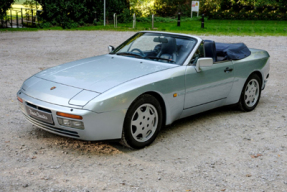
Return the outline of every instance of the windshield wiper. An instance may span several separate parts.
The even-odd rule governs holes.
[[[145,57],[132,52],[120,52],[118,53],[117,54],[117,55],[121,55],[134,56],[141,58],[143,58]]]
[[[171,62],[176,63],[176,62],[170,59],[167,59],[154,56],[146,56],[148,57],[144,57],[150,59],[165,60]]]

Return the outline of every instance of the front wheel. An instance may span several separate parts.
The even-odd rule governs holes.
[[[243,88],[240,99],[239,104],[239,108],[243,111],[250,111],[254,110],[258,103],[260,99],[261,93],[261,79],[256,74],[252,74],[247,80]]]
[[[162,109],[160,104],[156,98],[148,94],[145,94],[136,99],[132,104],[128,110],[125,118],[122,137],[121,144],[131,148],[139,149],[144,147],[152,143],[155,139],[162,125]]]

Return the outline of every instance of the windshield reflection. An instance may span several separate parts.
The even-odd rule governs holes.
[[[141,32],[136,34],[115,49],[111,54],[115,54],[123,56],[132,57],[142,59],[146,59],[166,63],[182,65],[185,60],[196,44],[197,40],[193,38],[184,36],[167,34],[153,33],[147,33]]]

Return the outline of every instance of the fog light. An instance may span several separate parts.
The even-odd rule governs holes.
[[[58,119],[58,123],[61,125],[63,125],[63,119],[61,118],[56,118]]]
[[[70,121],[72,122],[72,126],[73,128],[84,129],[84,125],[83,122],[79,121]]]
[[[56,118],[58,119],[58,123],[61,125],[65,126],[69,126],[72,124],[69,122],[72,122],[68,119]]]
[[[69,127],[73,128],[84,129],[84,125],[83,122],[79,121],[74,121],[74,120],[59,118],[58,116],[57,120],[58,118],[58,123],[63,126]]]
[[[72,121],[72,126],[78,127],[82,126],[82,122],[74,121]]]
[[[63,125],[66,126],[70,126],[71,125],[70,120],[66,119],[63,119]]]

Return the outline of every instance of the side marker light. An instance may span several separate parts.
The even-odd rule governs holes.
[[[22,104],[23,102],[22,98],[18,97],[17,96],[18,102],[19,100]]]

